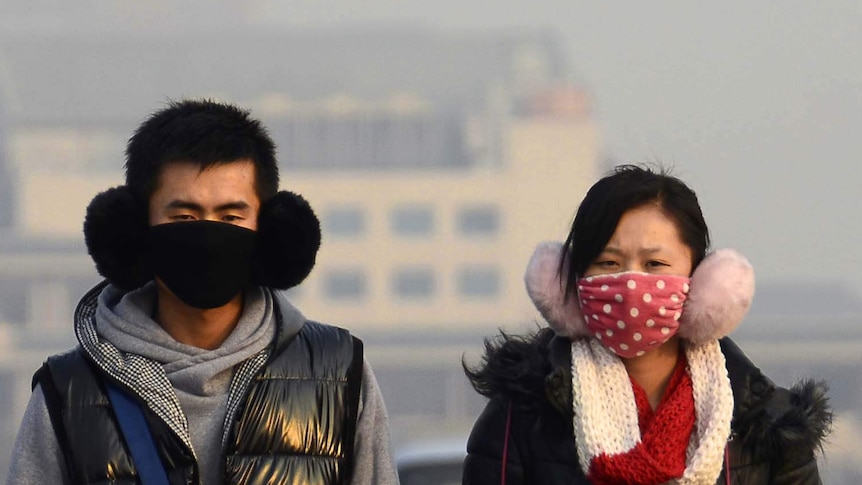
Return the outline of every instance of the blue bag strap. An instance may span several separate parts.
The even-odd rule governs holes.
[[[169,485],[168,477],[157,452],[154,441],[140,405],[126,393],[121,390],[112,382],[105,380],[106,389],[118,421],[120,428],[125,439],[140,479],[141,485]]]

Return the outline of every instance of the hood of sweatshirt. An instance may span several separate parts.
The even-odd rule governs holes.
[[[75,332],[81,346],[94,363],[108,375],[140,397],[153,412],[165,421],[192,450],[189,426],[180,398],[186,407],[206,406],[207,400],[220,399],[229,391],[227,416],[231,417],[249,381],[268,359],[277,336],[281,340],[298,332],[306,320],[302,314],[279,294],[263,287],[253,287],[246,290],[242,314],[234,329],[222,345],[214,350],[202,349],[177,342],[153,319],[157,300],[155,284],[151,282],[137,290],[125,292],[109,284],[97,286],[82,298],[76,311]]]

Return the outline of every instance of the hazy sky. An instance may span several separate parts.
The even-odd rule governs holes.
[[[620,162],[661,161],[674,169],[698,191],[717,247],[734,246],[752,259],[761,281],[810,280],[843,285],[862,299],[862,258],[856,254],[862,240],[859,210],[862,206],[862,191],[857,186],[862,178],[862,3],[857,0],[779,1],[725,0],[721,2],[667,1],[489,0],[225,0],[221,2],[189,1],[187,11],[201,19],[218,12],[218,6],[234,1],[256,8],[259,18],[275,26],[306,29],[386,28],[470,31],[550,28],[558,34],[570,55],[574,78],[595,98],[595,113],[603,138],[603,158]],[[144,23],[173,21],[174,29],[191,19],[187,16],[160,18],[158,3],[139,5],[134,17]],[[81,15],[104,16],[108,26],[112,10],[106,6]],[[0,19],[6,30],[28,30],[21,22]],[[570,194],[572,212],[583,194]]]
[[[269,15],[276,22],[305,27],[357,25],[407,25],[460,30],[550,27],[559,33],[569,50],[576,77],[593,94],[604,139],[604,156],[619,161],[659,160],[674,165],[677,173],[697,189],[717,246],[734,246],[750,256],[762,281],[811,279],[831,283],[848,283],[851,290],[862,297],[862,225],[860,221],[862,167],[862,3],[855,0],[756,2],[736,0],[717,2],[666,1],[654,2],[536,0],[517,2],[493,0],[450,1],[402,0],[364,0],[360,2],[321,2],[313,0],[268,3]],[[581,194],[571,194],[573,211]]]

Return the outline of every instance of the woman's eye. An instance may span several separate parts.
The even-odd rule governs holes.
[[[660,267],[667,266],[667,264],[661,261],[650,261],[646,264],[650,267]]]

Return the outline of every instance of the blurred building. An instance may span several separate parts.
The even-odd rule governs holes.
[[[279,148],[284,187],[306,196],[322,218],[325,239],[316,271],[292,296],[308,315],[358,328],[388,328],[420,325],[458,327],[483,322],[506,326],[525,322],[534,315],[519,282],[524,265],[536,241],[563,236],[576,202],[596,175],[598,140],[586,93],[568,80],[568,70],[553,38],[543,34],[505,35],[379,34],[375,33],[298,35],[268,31],[251,33],[93,35],[50,32],[37,37],[11,36],[5,42],[7,116],[8,162],[15,188],[13,238],[25,249],[33,240],[79,249],[84,208],[95,193],[122,182],[122,149],[135,125],[168,98],[210,95],[249,107],[268,126]],[[2,306],[34,298],[20,292],[46,293],[46,285],[21,285],[21,274],[4,273],[0,286],[19,288]],[[73,302],[81,289],[70,292],[58,286],[56,300]],[[94,275],[82,251],[77,278]],[[28,256],[16,250],[4,254],[20,265]],[[35,320],[14,310],[19,321]],[[49,265],[41,255],[32,264]],[[57,313],[68,315],[70,303]]]
[[[13,177],[11,172],[10,165],[7,161],[8,157],[6,151],[7,145],[5,136],[6,126],[6,120],[4,116],[4,106],[2,97],[0,97],[0,231],[8,229],[13,226],[16,200],[13,183]]]
[[[331,321],[348,322],[362,328],[378,327],[399,329],[430,325],[437,329],[454,329],[488,322],[506,327],[531,320],[534,310],[524,294],[520,275],[536,241],[564,236],[574,202],[595,175],[596,133],[582,94],[573,87],[546,87],[513,100],[529,106],[507,107],[506,118],[471,112],[459,118],[456,113],[436,112],[430,101],[404,96],[369,106],[344,97],[320,111],[288,108],[283,112],[265,115],[287,164],[284,185],[305,195],[317,210],[323,223],[324,241],[316,271],[293,295],[302,307]],[[578,95],[580,104],[570,109],[541,106],[536,97]]]

